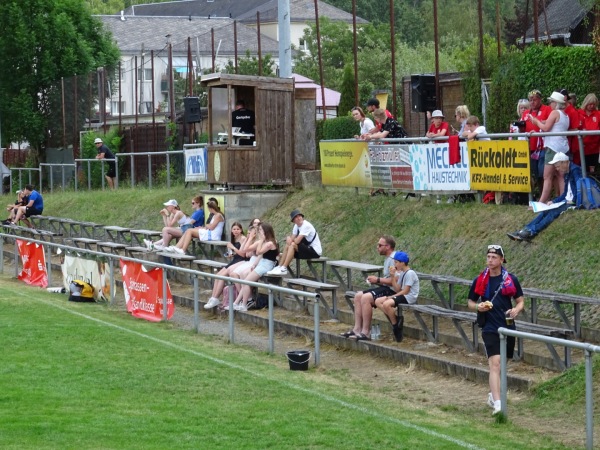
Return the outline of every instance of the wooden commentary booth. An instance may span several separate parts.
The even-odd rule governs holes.
[[[208,88],[208,182],[210,186],[226,184],[232,188],[238,187],[266,186],[286,186],[294,183],[295,169],[299,168],[314,169],[315,162],[314,129],[315,110],[309,106],[314,100],[315,93],[300,89],[295,91],[293,79],[289,79],[216,73],[202,76],[201,84]],[[233,123],[232,115],[238,100],[243,100],[247,110],[254,112],[255,122],[254,135],[242,132]],[[298,159],[295,149],[298,136],[301,142],[300,146],[311,150],[302,150]],[[305,119],[299,121],[295,119],[297,107],[302,108],[301,114]],[[313,143],[307,142],[307,131],[311,133],[308,137]],[[313,123],[311,127],[306,121]]]

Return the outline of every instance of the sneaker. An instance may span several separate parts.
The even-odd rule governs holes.
[[[518,232],[518,234],[522,240],[528,241],[532,239],[533,239],[534,235],[531,231],[526,229],[523,229]]]
[[[520,235],[519,233],[521,232],[517,231],[512,233],[507,233],[507,235],[511,240],[518,241],[522,241],[523,239]]]
[[[237,310],[241,312],[247,312],[248,310],[247,306],[246,306],[242,304],[240,305],[239,306]]]
[[[146,246],[148,250],[152,250],[153,245],[152,241],[151,241],[147,239],[143,239],[143,241]]]
[[[170,246],[169,249],[169,251],[177,253],[183,255],[185,254],[185,251],[182,249],[176,246]]]
[[[212,297],[210,297],[210,298],[206,305],[204,305],[204,309],[211,309],[218,305],[219,305],[220,302],[218,298]]]
[[[242,305],[240,304],[235,303],[233,305],[233,309],[236,311],[240,309],[238,308]]]
[[[230,308],[229,305],[223,306],[223,311],[229,311]]]
[[[249,300],[248,298],[247,304],[246,306],[248,310],[251,309],[253,309],[255,305],[255,303],[254,299],[250,298]]]
[[[275,275],[273,276],[287,275],[288,271],[286,267],[282,266],[279,266],[268,272],[267,271],[267,275]]]
[[[397,323],[393,328],[393,332],[395,339],[396,342],[402,342],[403,338],[403,329],[404,317],[402,316],[397,316]]]
[[[154,250],[161,251],[165,251],[168,249],[162,245],[158,244],[154,244]]]
[[[488,394],[487,405],[492,408],[494,408],[494,400],[491,392],[489,393]]]
[[[494,416],[500,413],[501,413],[501,403],[499,400],[494,402],[493,412],[492,415]]]

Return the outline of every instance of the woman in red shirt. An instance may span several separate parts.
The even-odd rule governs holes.
[[[594,93],[589,93],[584,99],[581,105],[580,115],[583,126],[581,130],[590,131],[595,131],[600,130],[600,113],[597,109],[598,103],[598,99]],[[583,140],[585,159],[585,167],[589,173],[595,172],[595,167],[599,160],[598,157],[600,149],[600,135],[583,136]],[[573,160],[576,164],[581,165],[581,158],[579,152],[574,152],[573,156]]]

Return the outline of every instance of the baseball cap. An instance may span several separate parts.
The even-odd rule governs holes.
[[[569,161],[569,158],[565,153],[557,152],[549,163],[550,164],[555,164],[562,161]]]
[[[504,252],[502,246],[494,244],[488,245],[488,246],[486,255],[491,253],[496,254],[502,257],[503,258],[503,262],[506,263],[505,253]]]
[[[392,258],[397,261],[402,262],[406,264],[409,262],[409,258],[408,254],[402,251],[397,251],[393,253]]]
[[[171,199],[169,200],[162,205],[167,206],[172,206],[176,207],[178,206],[178,202],[174,199]]]

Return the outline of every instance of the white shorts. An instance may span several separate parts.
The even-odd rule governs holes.
[[[242,264],[236,268],[232,271],[236,274],[241,276],[244,273],[250,270],[257,257],[256,256],[252,256],[249,261],[247,261]]]

